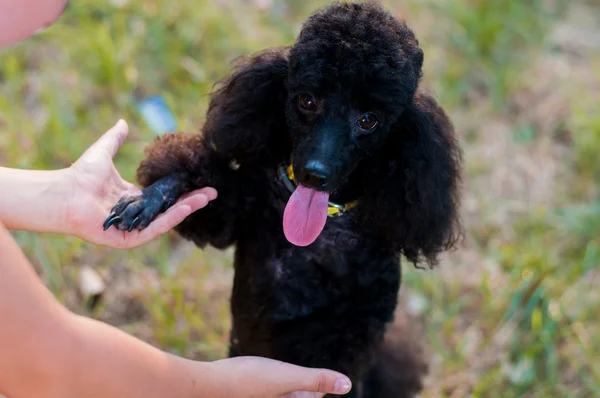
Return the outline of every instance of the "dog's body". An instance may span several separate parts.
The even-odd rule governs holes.
[[[138,171],[138,179],[145,188],[139,196],[125,198],[116,206],[106,225],[116,224],[119,229],[142,228],[186,192],[206,186],[216,187],[220,197],[189,217],[175,230],[201,247],[209,244],[221,249],[236,244],[235,275],[231,306],[233,319],[230,355],[258,355],[306,366],[336,369],[350,376],[355,387],[349,397],[409,397],[421,388],[422,362],[410,357],[405,346],[383,349],[385,330],[393,318],[400,281],[400,257],[403,253],[410,261],[434,264],[438,253],[452,246],[460,235],[457,217],[460,154],[450,121],[432,98],[416,91],[423,57],[411,31],[375,5],[335,4],[311,17],[295,47],[270,50],[247,59],[213,96],[202,135],[169,134],[156,140]],[[340,204],[359,203],[338,217],[328,217],[323,228],[319,223],[326,213],[314,203],[325,197]],[[291,164],[299,185],[290,197],[289,182],[281,171]]]

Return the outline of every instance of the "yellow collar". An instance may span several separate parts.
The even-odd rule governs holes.
[[[289,191],[293,193],[295,189],[295,182],[293,169],[291,163],[286,169],[283,165],[278,168],[280,178]],[[347,211],[355,207],[358,203],[358,201],[354,201],[344,204],[339,204],[329,201],[328,204],[328,217],[335,217],[340,216]]]

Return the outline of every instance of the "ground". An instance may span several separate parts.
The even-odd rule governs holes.
[[[426,271],[405,266],[399,317],[426,331],[424,340],[432,367],[423,397],[588,397],[600,395],[600,363],[593,354],[600,351],[600,322],[596,321],[600,300],[600,200],[600,163],[597,158],[600,145],[600,5],[597,1],[471,0],[390,1],[383,1],[414,28],[425,51],[425,87],[437,96],[454,121],[465,153],[464,216],[467,237],[459,249],[446,255],[438,268]],[[29,41],[0,54],[0,164],[14,167],[54,169],[67,166],[120,116],[129,120],[132,133],[115,162],[124,177],[132,180],[143,149],[156,134],[141,119],[135,102],[149,95],[162,94],[177,117],[180,130],[198,131],[213,83],[227,72],[231,59],[269,46],[291,44],[303,18],[325,1],[281,0],[144,0],[74,1],[58,24]],[[232,278],[231,252],[201,251],[171,234],[136,250],[124,252],[95,247],[77,239],[16,232],[15,236],[52,292],[73,311],[105,321],[170,352],[198,359],[215,359],[225,356],[229,329],[228,302]],[[106,290],[100,303],[92,310],[78,288],[78,276],[83,266],[91,266],[105,279]]]

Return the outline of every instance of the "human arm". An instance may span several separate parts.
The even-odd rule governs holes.
[[[189,361],[163,352],[108,325],[72,314],[57,302],[48,290],[42,285],[30,264],[5,228],[0,224],[0,327],[0,393],[12,398],[119,397],[259,397],[263,398],[278,397],[297,390],[320,392],[310,396],[319,398],[325,393],[333,393],[337,379],[339,385],[348,384],[343,393],[349,391],[350,383],[346,377],[336,372],[319,369],[309,369],[260,358],[234,358],[210,363]]]
[[[51,25],[54,21],[58,19],[66,7],[68,2],[67,0],[53,0],[49,1],[29,0],[4,0],[0,2],[0,48],[17,43],[22,40]]]
[[[77,236],[92,243],[119,248],[129,248],[143,244],[166,232],[182,221],[193,212],[205,206],[218,195],[211,187],[199,189],[185,195],[167,211],[159,216],[145,230],[128,233],[112,228],[104,232],[102,225],[111,208],[122,196],[139,192],[137,187],[121,178],[112,161],[119,148],[124,142],[128,133],[127,124],[121,120],[86,151],[71,167],[53,171],[19,170],[0,167],[0,186],[3,193],[0,197],[0,221],[9,229],[59,233]]]
[[[183,360],[163,353],[117,330],[92,320],[75,316],[62,307],[43,286],[24,255],[4,228],[0,227],[0,316],[2,320],[0,330],[0,393],[13,397],[31,397],[132,396],[203,396],[202,385],[193,385],[194,377],[192,371],[196,370],[197,376],[207,373],[199,362],[194,369]]]

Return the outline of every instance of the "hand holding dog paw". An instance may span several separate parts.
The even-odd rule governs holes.
[[[321,398],[326,394],[345,395],[351,390],[351,381],[345,376],[332,370],[307,368],[269,359],[258,357],[236,357],[210,363],[214,370],[210,381],[214,384],[215,397],[262,398]]]
[[[121,120],[107,132],[82,155],[68,170],[72,184],[72,193],[67,201],[66,222],[69,233],[93,243],[124,249],[142,245],[170,230],[192,213],[204,207],[218,195],[213,188],[205,188],[188,193],[165,212],[161,214],[143,230],[123,231],[113,228],[103,231],[103,224],[112,207],[123,197],[133,197],[140,194],[140,189],[122,178],[113,163],[113,158],[125,141],[128,134],[128,127],[125,121]]]

